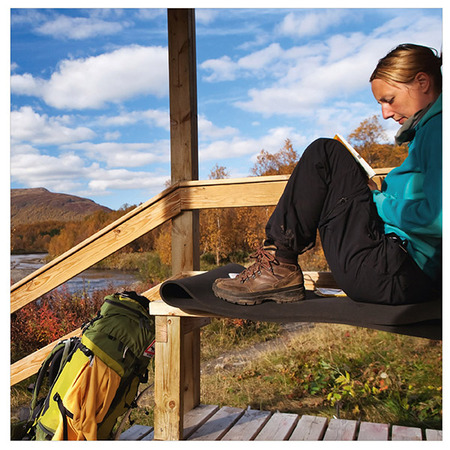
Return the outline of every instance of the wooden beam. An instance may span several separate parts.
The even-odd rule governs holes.
[[[183,417],[184,407],[183,384],[183,364],[184,336],[182,332],[182,318],[178,317],[170,317],[158,316],[155,321],[156,329],[155,356],[155,378],[154,393],[155,399],[154,422],[154,436],[155,440],[181,440],[183,437]]]
[[[181,440],[183,436],[183,416],[185,411],[197,406],[200,400],[200,336],[198,327],[185,334],[182,327],[191,319],[177,317],[167,318],[161,316],[156,318],[157,329],[162,327],[165,332],[156,338],[155,383],[155,427],[154,431],[156,440]],[[171,166],[171,183],[198,180],[198,144],[195,28],[195,10],[185,9],[168,9],[169,90],[170,98]],[[200,262],[199,247],[199,211],[185,211],[172,220],[172,273],[199,269]]]
[[[197,105],[196,58],[195,23],[195,13],[193,9],[168,9],[168,16],[169,88],[170,104],[171,173],[172,183],[194,180],[198,180],[198,138]],[[200,262],[199,249],[199,217],[197,211],[190,211],[182,214],[172,221],[172,270],[174,274],[184,270],[198,270]]]
[[[194,10],[186,9],[168,9],[168,38],[170,114],[171,148],[171,171],[172,183],[180,181],[198,179],[198,141],[196,68],[195,17]]]

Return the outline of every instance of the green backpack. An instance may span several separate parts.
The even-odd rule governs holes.
[[[108,410],[102,421],[96,425],[96,440],[111,439],[113,428],[118,418],[135,405],[139,384],[148,381],[148,365],[154,354],[154,318],[149,315],[148,299],[133,292],[124,292],[105,297],[104,303],[96,317],[82,327],[82,338],[72,338],[59,342],[53,349],[41,365],[33,391],[30,419],[28,429],[28,439],[39,440],[51,440],[62,420],[64,440],[68,438],[67,421],[73,418],[73,414],[64,404],[64,397],[69,390],[74,388],[76,379],[83,367],[87,367],[87,361],[92,366],[93,359],[97,357],[120,377],[120,382]],[[39,400],[40,391],[45,377],[48,377],[49,393]],[[92,427],[96,419],[92,416]],[[77,398],[84,393],[76,393]]]

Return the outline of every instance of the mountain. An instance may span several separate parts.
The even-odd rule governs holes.
[[[109,212],[112,210],[91,200],[67,194],[49,192],[46,188],[31,188],[29,189],[11,189],[11,225],[27,224],[47,221],[51,220],[64,221],[76,221],[99,210]]]

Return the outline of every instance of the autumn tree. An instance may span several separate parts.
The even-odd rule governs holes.
[[[256,176],[291,174],[297,164],[299,157],[297,153],[293,148],[293,146],[290,140],[286,138],[285,145],[278,152],[271,154],[263,149],[258,156],[255,164],[251,171],[252,174]]]
[[[201,236],[200,240],[202,253],[210,252],[214,254],[216,265],[219,265],[221,260],[229,255],[234,249],[235,240],[232,234],[236,233],[236,225],[233,220],[235,213],[232,209],[226,208],[220,209],[200,210],[200,222]],[[216,164],[211,170],[209,175],[209,179],[224,179],[230,177],[225,167]]]
[[[401,164],[407,155],[407,145],[399,146],[385,143],[387,140],[386,133],[379,121],[378,116],[375,115],[362,121],[360,124],[348,137],[356,149],[361,155],[371,166],[376,168],[389,167],[395,167]]]

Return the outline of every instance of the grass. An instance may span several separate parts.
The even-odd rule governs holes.
[[[224,371],[202,378],[202,402],[225,404],[241,407],[250,406],[257,409],[317,415],[331,417],[338,414],[341,418],[441,429],[442,425],[442,350],[440,342],[339,325],[327,325],[323,324],[301,333],[285,347],[268,353],[258,359],[250,360],[244,369]]]

